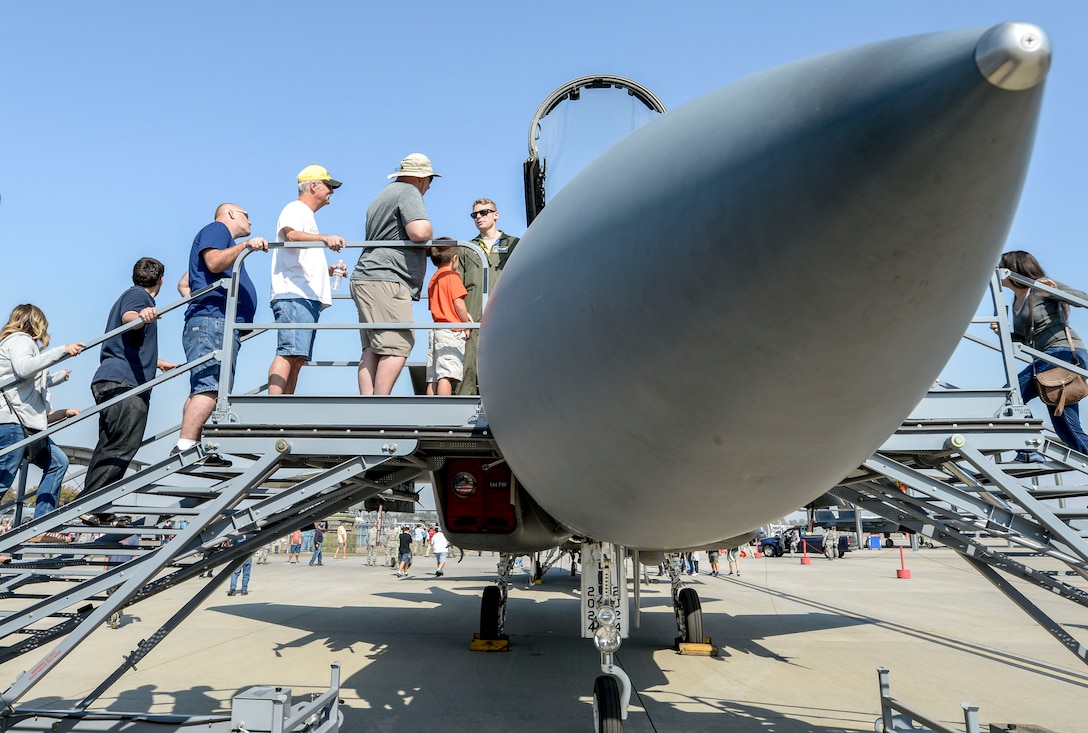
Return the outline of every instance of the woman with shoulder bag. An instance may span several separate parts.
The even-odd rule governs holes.
[[[16,377],[23,380],[3,390],[3,398],[0,402],[0,451],[45,428],[50,423],[80,414],[78,409],[49,411],[49,388],[68,379],[70,371],[66,369],[48,374],[46,369],[66,356],[79,354],[83,348],[82,342],[40,351],[49,345],[48,322],[41,309],[29,303],[14,307],[6,325],[0,331],[0,384]],[[46,437],[19,449],[0,455],[0,483],[5,491],[11,486],[24,457],[43,471],[36,495],[34,519],[56,509],[61,485],[69,464],[68,459],[52,439]],[[44,538],[51,542],[56,538]]]
[[[1012,327],[1013,340],[1023,343],[1037,350],[1083,368],[1088,364],[1088,352],[1078,335],[1068,326],[1069,304],[1050,295],[1006,278],[1001,284],[1014,292]],[[1088,453],[1088,437],[1082,427],[1079,415],[1079,404],[1047,405],[1055,432],[1067,446],[1082,453]],[[1041,266],[1033,255],[1024,251],[1010,251],[1002,255],[999,266],[1021,276],[1088,301],[1088,295],[1047,277]],[[1019,373],[1019,384],[1024,404],[1040,395],[1035,376],[1055,368],[1053,364],[1038,359]],[[1020,452],[1017,457],[1020,462],[1029,460],[1028,453]]]

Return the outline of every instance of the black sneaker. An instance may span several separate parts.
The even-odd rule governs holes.
[[[227,595],[229,596],[233,596],[236,594],[236,590],[235,589],[231,589],[227,591]]]
[[[248,595],[248,591],[246,590],[242,590],[240,594],[244,596]]]
[[[220,455],[216,453],[211,453],[206,456],[203,461],[203,465],[206,467],[230,467],[233,465],[232,461],[224,458]]]
[[[106,512],[101,512],[83,516],[89,524],[93,524],[93,526],[106,526],[123,527],[131,525],[131,517],[127,516],[120,516]]]

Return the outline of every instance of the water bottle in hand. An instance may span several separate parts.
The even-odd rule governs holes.
[[[331,278],[331,289],[335,291],[340,289],[343,276],[346,272],[346,266],[343,260],[339,260],[335,266]]]

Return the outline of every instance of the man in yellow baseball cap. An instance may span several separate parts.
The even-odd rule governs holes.
[[[318,322],[320,312],[332,305],[330,277],[337,270],[341,276],[346,274],[346,266],[341,263],[329,266],[323,248],[289,248],[273,248],[271,267],[271,307],[277,323],[313,324]],[[329,204],[334,190],[342,185],[340,181],[332,179],[325,167],[309,164],[298,175],[298,198],[285,206],[278,217],[276,240],[284,242],[321,242],[332,251],[340,251],[346,242],[343,237],[319,233],[315,217],[316,211]],[[279,329],[275,356],[268,372],[268,394],[294,394],[300,369],[312,356],[316,329]]]

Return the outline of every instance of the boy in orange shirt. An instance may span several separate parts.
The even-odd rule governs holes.
[[[464,323],[472,321],[465,304],[467,291],[458,271],[457,247],[431,247],[431,261],[438,268],[428,284],[428,301],[433,320],[437,323]],[[427,367],[427,395],[453,395],[455,384],[463,378],[465,343],[472,331],[464,329],[435,329],[430,331]]]

